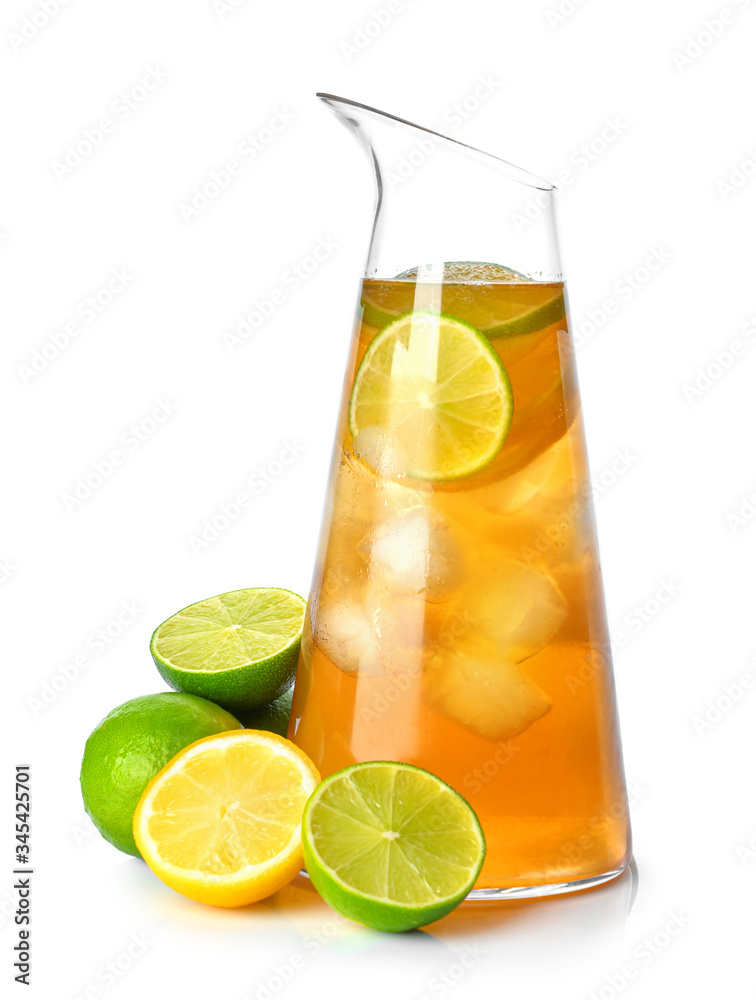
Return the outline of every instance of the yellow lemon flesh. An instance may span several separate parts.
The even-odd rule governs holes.
[[[168,886],[194,900],[222,907],[243,906],[267,897],[287,884],[302,867],[301,822],[305,804],[321,777],[310,759],[293,743],[273,733],[251,730],[237,730],[197,741],[180,752],[151,781],[141,797],[134,816],[133,833],[141,855],[155,874]]]

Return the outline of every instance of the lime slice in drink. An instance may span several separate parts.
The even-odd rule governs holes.
[[[486,326],[484,331],[490,339],[496,339],[502,337],[512,337],[535,333],[565,318],[566,313],[563,287],[549,286],[549,291],[546,297],[540,302],[519,308],[512,304],[512,315],[504,321],[497,321],[492,325]]]
[[[172,688],[208,698],[226,708],[253,709],[272,701],[289,687],[294,677],[301,639],[306,601],[290,591],[276,588],[253,588],[225,593],[186,607],[161,624],[152,635],[150,649],[158,670]]]
[[[479,261],[454,261],[441,264],[427,264],[413,267],[396,276],[396,280],[444,281],[454,283],[520,282],[530,280],[527,276],[509,267],[494,263]]]
[[[305,864],[316,889],[339,914],[380,931],[407,931],[442,918],[463,900],[476,881],[485,857],[485,840],[478,818],[466,800],[436,775],[408,764],[382,761],[354,764],[328,777],[314,790],[305,807],[302,832]]]
[[[446,481],[468,476],[486,466],[500,451],[510,426],[513,409],[513,394],[507,373],[493,348],[477,329],[452,317],[419,311],[401,317],[378,334],[368,346],[355,377],[348,414],[353,437],[368,428],[378,428],[395,449],[394,466],[399,473],[421,480]]]
[[[363,318],[366,323],[382,328],[407,311],[435,307],[438,301],[438,287],[442,285],[441,310],[473,325],[491,339],[524,335],[542,330],[565,317],[564,287],[557,283],[537,282],[510,268],[492,263],[463,261],[414,267],[397,276],[392,282],[367,282],[362,295]]]

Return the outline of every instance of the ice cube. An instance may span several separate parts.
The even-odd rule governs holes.
[[[366,562],[368,575],[373,583],[393,594],[411,595],[435,603],[447,600],[461,584],[463,572],[463,553],[448,521],[431,508],[417,505],[405,510],[386,521],[362,540],[358,549]]]
[[[568,451],[565,439],[561,438],[558,442],[520,470],[504,478],[481,492],[484,502],[493,512],[501,514],[513,514],[532,504],[537,496],[547,490],[551,491],[559,489],[565,480],[569,481]]]
[[[567,613],[567,602],[549,574],[524,563],[506,560],[492,567],[482,579],[478,578],[470,584],[451,613],[447,630],[462,637],[486,637],[494,641],[502,659],[517,663],[533,655],[548,644],[563,626]]]
[[[354,456],[365,466],[378,476],[386,478],[393,478],[401,476],[406,464],[396,437],[383,428],[377,425],[363,428],[354,439],[352,449]]]
[[[422,606],[418,607],[417,602],[397,601],[388,606],[381,605],[377,592],[368,587],[360,599],[349,597],[321,599],[314,617],[313,639],[333,664],[346,673],[380,676],[394,669],[414,653],[421,649],[423,642],[423,626]]]
[[[333,494],[333,520],[346,520],[360,523],[370,518],[373,510],[380,497],[379,486],[374,475],[367,468],[348,453],[343,453],[339,467]]]
[[[328,601],[319,607],[314,632],[314,639],[333,663],[346,673],[353,674],[360,672],[376,675],[381,672],[380,620],[358,600],[346,599]]]
[[[384,518],[385,501],[377,479],[370,471],[353,457],[343,455],[338,469],[329,506],[325,514],[326,531],[321,543],[320,559],[322,563],[323,589],[327,592],[343,592],[364,576],[365,566],[357,551],[361,540],[378,519]]]
[[[505,741],[519,735],[550,710],[552,702],[540,687],[516,664],[497,657],[495,649],[491,646],[487,655],[480,651],[475,653],[447,651],[435,657],[423,676],[426,700],[438,711],[485,739],[492,741]]]

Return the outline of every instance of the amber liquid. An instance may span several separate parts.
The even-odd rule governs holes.
[[[593,878],[622,867],[630,852],[627,807],[592,502],[573,353],[558,285],[543,283],[440,284],[366,281],[347,377],[329,495],[296,682],[290,737],[309,754],[324,776],[357,761],[380,759],[408,761],[440,775],[468,799],[482,822],[487,842],[486,861],[476,888],[514,888]],[[347,408],[357,366],[387,313],[400,314],[412,309],[439,311],[467,321],[488,335],[509,376],[515,401],[512,423],[502,449],[489,465],[468,477],[438,484],[407,479],[375,452],[375,443],[352,439]],[[556,299],[540,328],[501,334],[514,315]]]

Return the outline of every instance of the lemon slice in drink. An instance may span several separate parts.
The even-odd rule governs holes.
[[[485,467],[500,451],[510,427],[513,409],[513,397],[509,378],[499,358],[485,337],[474,327],[455,318],[421,311],[406,314],[377,334],[365,352],[355,378],[349,409],[350,430],[355,438],[369,428],[378,428],[395,448],[394,466],[400,474],[421,480],[446,481],[466,477]]]
[[[323,898],[341,915],[381,931],[404,931],[420,927],[446,915],[469,893],[479,875],[485,855],[485,840],[478,818],[465,799],[434,774],[408,764],[382,761],[355,764],[331,775],[318,786],[306,805],[302,826],[302,839],[308,875]]]
[[[253,588],[225,593],[186,607],[158,626],[151,639],[150,649],[157,668],[167,683],[175,689],[207,698],[226,708],[255,709],[276,699],[290,686],[296,669],[306,604],[299,595],[279,588]]]

